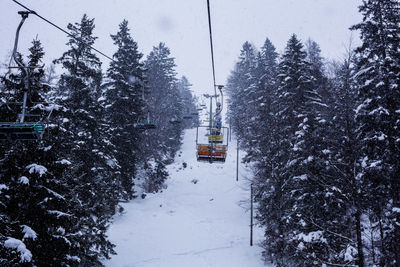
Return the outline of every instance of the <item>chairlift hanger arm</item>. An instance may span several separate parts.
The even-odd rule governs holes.
[[[15,38],[14,46],[12,54],[12,57],[20,69],[24,72],[25,76],[27,75],[27,71],[25,70],[26,66],[19,60],[17,56],[17,52],[19,36],[20,31],[22,26],[29,14],[33,13],[29,11],[19,11],[18,14],[20,14],[22,18],[17,28]],[[11,64],[11,59],[10,61],[10,66]]]

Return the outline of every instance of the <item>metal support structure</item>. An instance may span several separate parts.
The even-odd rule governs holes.
[[[147,110],[147,115],[145,121],[146,122],[138,122],[133,124],[134,128],[141,130],[156,129],[157,127],[157,126],[154,122],[150,122],[150,112],[151,111]],[[146,106],[147,108],[147,104],[145,98],[145,84],[142,80],[135,78],[134,77],[134,81],[132,81],[133,84],[136,83],[140,85],[142,89],[142,100],[145,105],[146,102]],[[170,122],[172,123],[171,120]]]
[[[231,117],[230,119],[229,117],[229,141],[231,141],[232,133],[232,132]]]
[[[19,36],[20,31],[23,24],[28,16],[28,15],[33,12],[27,11],[19,11],[18,14],[20,14],[22,18],[20,23],[17,28],[12,57],[18,66],[22,71],[24,74],[24,96],[23,100],[22,111],[20,115],[19,122],[22,123],[24,122],[26,111],[26,107],[28,94],[30,90],[30,81],[29,83],[30,75],[30,69],[23,64],[24,63],[20,61],[17,56],[17,52]]]
[[[250,246],[253,246],[253,184],[251,184],[250,187]]]
[[[210,129],[209,135],[212,136],[212,128],[213,124],[212,111],[212,95],[210,98],[210,117],[209,128],[210,126],[209,131]],[[213,146],[213,142],[211,142],[210,155],[210,162],[211,164],[213,160],[212,159],[212,155],[214,147]]]
[[[236,172],[236,181],[238,181],[239,173],[239,141],[237,138],[237,157]]]
[[[209,128],[209,135],[212,136],[213,120],[212,102],[212,98],[216,98],[220,96],[216,94],[214,95],[205,94],[203,95],[207,98],[210,98],[210,111]],[[211,142],[210,146],[210,163],[214,162],[213,161],[213,159],[212,154],[214,150],[214,146],[213,142]]]

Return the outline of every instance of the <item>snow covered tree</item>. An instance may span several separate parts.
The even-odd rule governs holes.
[[[246,161],[254,162],[254,177],[252,182],[255,189],[255,199],[258,204],[257,213],[257,217],[260,224],[266,227],[266,236],[271,236],[272,232],[278,231],[273,222],[269,223],[266,221],[277,222],[271,217],[279,215],[277,204],[279,205],[272,196],[270,190],[274,183],[271,174],[274,164],[271,156],[276,148],[277,131],[273,105],[277,84],[277,73],[278,69],[277,60],[278,55],[271,41],[267,38],[258,54],[256,67],[253,72],[254,78],[254,100],[247,104],[255,107],[255,113],[250,121],[248,121],[250,127],[245,146],[248,153],[246,156]],[[277,247],[273,244],[274,240],[267,238],[264,242],[270,244],[264,247],[269,251],[265,253],[270,255],[274,252],[269,248]]]
[[[111,143],[104,134],[108,129],[107,124],[104,120],[104,108],[99,103],[101,96],[100,84],[102,80],[101,63],[90,47],[94,44],[96,37],[93,36],[94,20],[84,15],[79,23],[69,24],[68,28],[73,36],[68,42],[69,50],[54,62],[61,64],[66,71],[61,76],[59,81],[58,100],[65,107],[59,127],[62,131],[57,137],[64,143],[60,153],[64,153],[65,159],[72,163],[65,174],[68,178],[68,183],[71,188],[71,198],[81,204],[74,212],[79,219],[76,225],[82,235],[78,238],[83,252],[80,256],[81,264],[97,264],[100,257],[106,257],[113,252],[111,243],[106,239],[106,231],[109,220],[114,213],[115,207],[118,201],[119,191],[119,186],[112,176],[114,167]]]
[[[323,105],[314,85],[310,65],[306,59],[307,55],[300,42],[294,34],[289,40],[279,66],[279,86],[274,104],[276,111],[275,116],[280,119],[277,124],[279,139],[277,146],[280,148],[271,155],[274,165],[270,175],[273,182],[269,188],[269,198],[273,199],[271,203],[280,215],[272,217],[278,221],[266,222],[272,224],[275,232],[270,231],[271,236],[267,236],[267,240],[274,240],[275,247],[270,252],[279,265],[290,266],[300,264],[311,265],[316,262],[322,263],[330,261],[329,257],[328,232],[323,226],[326,226],[324,218],[329,216],[334,204],[329,199],[329,194],[326,194],[324,171],[326,164],[324,160],[325,156],[323,152],[325,143],[320,135],[320,131],[324,122],[319,111]],[[330,205],[326,205],[328,201]]]
[[[105,84],[105,89],[103,102],[106,108],[106,118],[109,128],[107,132],[114,147],[114,155],[116,160],[113,164],[119,167],[113,177],[120,181],[122,197],[126,199],[132,198],[134,193],[133,188],[139,154],[139,143],[141,139],[141,132],[134,128],[134,124],[143,118],[143,107],[144,105],[142,96],[145,86],[143,65],[140,61],[143,55],[138,51],[138,46],[132,37],[128,25],[128,21],[124,20],[119,26],[119,30],[117,35],[110,35],[118,49],[114,56],[107,73],[108,80]]]
[[[379,225],[379,238],[375,241],[380,243],[379,254],[377,255],[380,266],[398,266],[400,262],[400,223],[400,153],[399,148],[400,97],[399,93],[400,77],[400,5],[398,1],[392,0],[365,0],[360,8],[364,21],[352,27],[361,33],[362,44],[357,50],[356,78],[359,87],[358,94],[359,104],[356,110],[356,119],[358,124],[357,136],[361,143],[359,160],[360,168],[357,177],[362,183],[368,197],[367,201],[373,214],[370,218],[374,224]]]
[[[163,189],[165,186],[164,181],[168,178],[169,174],[166,170],[166,166],[163,162],[163,161],[158,160],[157,162],[153,160],[149,160],[146,164],[146,175],[145,180],[143,184],[145,192],[150,193],[154,193],[159,191]]]
[[[64,166],[68,164],[68,160],[61,160],[57,150],[58,144],[52,139],[39,142],[30,141],[26,142],[4,143],[0,149],[1,165],[0,178],[0,241],[0,263],[4,266],[47,266],[76,265],[80,249],[78,243],[73,240],[77,232],[75,224],[78,218],[72,213],[77,204],[68,199],[69,188],[63,179]],[[30,95],[28,103],[29,113],[43,115],[43,111],[53,109],[54,105],[48,103],[46,96],[50,88],[42,83],[44,76],[44,71],[40,68],[29,68]],[[11,92],[9,101],[21,101],[23,85],[19,84],[24,80],[25,72],[20,71],[3,78],[5,91]],[[44,53],[39,40],[33,40],[28,59],[28,66],[39,66]],[[5,114],[18,113],[20,109],[11,109]],[[1,105],[1,109],[8,109],[7,105]],[[52,133],[52,125],[46,130]],[[7,119],[18,116],[14,114]]]
[[[315,41],[308,39],[305,44],[305,50],[307,54],[307,62],[310,64],[312,77],[313,77],[314,85],[318,93],[323,101],[327,105],[332,102],[332,98],[327,78],[325,74],[324,60],[321,54],[321,50],[319,45]],[[329,109],[323,110],[324,114],[328,114]]]
[[[354,72],[354,51],[350,44],[349,48],[346,52],[346,57],[344,61],[340,63],[334,63],[334,72],[329,81],[329,88],[331,88],[331,98],[329,120],[326,136],[330,145],[329,149],[325,152],[329,155],[330,168],[329,175],[335,178],[334,183],[336,203],[337,201],[341,208],[336,217],[336,221],[340,225],[346,225],[346,227],[335,230],[341,233],[342,238],[339,243],[342,243],[343,250],[339,254],[339,258],[341,258],[343,263],[350,264],[357,264],[357,266],[366,266],[365,253],[368,243],[364,237],[366,233],[362,233],[364,228],[362,221],[363,213],[368,212],[368,205],[366,199],[366,192],[363,184],[357,175],[357,171],[359,167],[357,161],[359,156],[360,144],[356,134],[357,126],[355,119],[355,110],[354,105],[357,101],[357,90],[355,80],[353,76]]]
[[[150,91],[150,96],[148,102],[150,113],[150,118],[155,121],[157,125],[157,129],[146,132],[146,146],[151,150],[149,157],[165,160],[168,162],[172,161],[176,152],[180,146],[182,130],[182,98],[178,89],[176,75],[174,58],[170,56],[170,50],[164,43],[160,43],[157,47],[153,47],[145,62],[145,66],[147,71],[147,75],[148,87]]]
[[[192,85],[185,76],[182,76],[177,83],[177,87],[179,91],[180,95],[182,99],[182,115],[184,120],[183,121],[183,128],[191,128],[191,127],[199,125],[199,117],[196,105],[196,100],[193,96],[190,90],[190,89]]]
[[[142,143],[141,151],[145,156],[144,168],[146,177],[143,186],[146,192],[155,192],[162,188],[165,180],[168,176],[168,172],[165,169],[166,164],[172,163],[173,159],[181,144],[181,136],[185,125],[183,117],[185,108],[192,109],[190,102],[191,100],[191,95],[189,90],[190,84],[186,78],[182,78],[179,82],[176,75],[174,58],[170,56],[170,49],[163,43],[160,44],[154,48],[147,57],[145,63],[147,86],[149,90],[149,94],[146,98],[150,120],[156,123],[157,128],[153,130],[149,130],[144,133],[144,140]],[[184,97],[189,97],[186,101]]]
[[[278,55],[275,50],[275,48],[268,38],[267,38],[257,56],[256,65],[252,72],[252,77],[253,83],[248,91],[251,94],[248,99],[244,104],[247,106],[245,110],[249,112],[247,124],[249,136],[244,140],[247,153],[246,160],[249,161],[260,161],[260,158],[269,153],[273,132],[274,118],[271,104],[276,90],[277,78],[277,59]]]
[[[229,77],[227,83],[226,90],[228,94],[228,119],[230,120],[231,126],[234,131],[241,140],[247,140],[248,132],[247,123],[252,116],[254,108],[247,102],[254,100],[254,95],[256,83],[253,73],[256,66],[257,52],[255,46],[248,42],[244,42],[239,58],[239,59]],[[246,110],[249,106],[252,110]]]

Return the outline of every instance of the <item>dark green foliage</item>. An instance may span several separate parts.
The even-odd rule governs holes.
[[[146,164],[150,166],[145,175],[146,175],[143,185],[146,192],[155,192],[162,188],[164,182],[168,175],[165,169],[165,165],[172,163],[176,153],[180,147],[181,143],[181,138],[184,128],[192,127],[198,123],[198,116],[195,115],[187,121],[184,117],[196,112],[195,101],[190,92],[190,84],[186,77],[182,77],[179,81],[176,76],[174,57],[173,59],[170,55],[170,50],[164,43],[160,43],[157,47],[153,47],[145,62],[147,86],[149,90],[149,94],[146,97],[150,121],[156,124],[157,128],[153,130],[149,130],[143,133],[144,137],[141,148],[142,153],[146,156],[145,160]]]
[[[73,265],[77,263],[73,259],[79,255],[79,245],[73,237],[77,230],[75,225],[78,220],[73,211],[77,203],[68,200],[68,193],[69,189],[62,177],[64,165],[67,161],[62,161],[57,153],[58,143],[45,140],[39,143],[34,141],[10,143],[4,142],[1,147],[1,161],[0,184],[2,188],[0,195],[0,208],[1,220],[0,238],[2,242],[0,249],[0,256],[3,266],[28,266],[32,264],[38,266],[59,266],[65,264]],[[32,69],[30,77],[30,97],[28,102],[29,112],[43,115],[49,113],[42,110],[54,108],[54,105],[50,105],[44,97],[50,88],[41,83],[44,73],[42,69]],[[2,91],[4,98],[12,95],[11,101],[21,101],[22,95],[17,93],[23,88],[20,84],[23,79],[23,71],[3,77],[4,87]],[[30,66],[38,66],[44,53],[39,40],[34,40],[28,57]],[[7,109],[10,113],[2,113],[11,115],[1,120],[9,120],[16,117],[16,113],[20,113],[20,108],[11,109],[6,105],[2,105],[1,110]],[[18,253],[15,246],[6,246],[4,242],[12,242],[20,242],[21,246],[28,249]]]
[[[342,63],[336,64],[328,79],[319,46],[309,39],[305,50],[294,34],[289,41],[277,67],[276,54],[272,44],[267,40],[258,56],[254,57],[255,49],[246,42],[228,84],[229,112],[235,132],[247,154],[245,160],[253,163],[254,173],[253,183],[257,205],[257,220],[265,227],[264,256],[279,266],[293,266],[350,265],[364,266],[368,263],[378,263],[382,266],[393,265],[396,261],[396,243],[389,240],[397,233],[391,222],[396,216],[396,206],[386,204],[396,202],[393,187],[394,179],[380,178],[388,172],[380,173],[367,166],[371,158],[365,155],[375,150],[385,152],[370,163],[376,163],[390,150],[386,147],[379,150],[375,143],[363,151],[365,140],[381,139],[375,130],[385,128],[374,124],[382,122],[382,117],[357,123],[353,118],[362,118],[358,113],[376,116],[372,109],[367,113],[363,104],[357,108],[357,87],[367,81],[372,82],[374,74],[361,68],[355,74],[353,52],[349,50],[349,57]],[[362,129],[367,126],[373,131],[372,138],[360,139]],[[381,101],[385,97],[369,94],[370,99]],[[365,56],[360,56],[358,62],[374,62]],[[397,74],[398,63],[392,63],[390,70]],[[397,81],[390,83],[393,90]],[[390,255],[384,261],[382,255]],[[387,132],[384,137],[394,134]],[[384,116],[385,112],[375,112]],[[361,85],[360,95],[364,92]],[[395,150],[392,155],[399,154]],[[372,58],[378,58],[374,53]]]
[[[190,93],[190,89],[192,85],[184,75],[177,83],[177,87],[179,91],[180,95],[182,99],[182,113],[183,123],[182,127],[185,128],[191,128],[196,126],[199,125],[199,116],[197,113],[200,111],[197,111],[196,104],[197,100],[193,96],[191,92]]]
[[[256,54],[257,52],[254,46],[248,42],[244,42],[238,61],[227,82],[228,104],[229,108],[228,113],[228,118],[235,133],[241,137],[249,136],[247,132],[248,128],[246,127],[252,113],[246,110],[247,103],[253,99],[253,94],[255,85],[254,82],[254,70],[256,66]]]
[[[79,255],[82,264],[95,263],[99,257],[108,257],[113,251],[113,247],[107,239],[105,234],[109,220],[114,213],[115,206],[118,202],[119,188],[118,182],[112,178],[115,166],[113,162],[112,146],[107,136],[103,134],[109,128],[104,119],[104,107],[98,104],[101,95],[100,84],[102,79],[101,62],[86,44],[92,45],[96,39],[92,34],[94,27],[94,20],[84,15],[80,23],[69,24],[68,27],[73,35],[85,41],[85,45],[71,38],[67,44],[71,48],[56,62],[63,65],[66,73],[62,74],[59,83],[59,93],[62,97],[62,101],[58,100],[65,109],[59,116],[61,123],[62,135],[57,137],[62,139],[64,149],[59,150],[72,164],[73,168],[68,168],[64,174],[68,179],[67,183],[70,187],[70,198],[80,204],[74,211],[79,220],[76,224],[82,235],[79,239],[82,255]]]
[[[379,225],[376,230],[379,234],[376,242],[380,242],[379,254],[375,260],[381,266],[398,266],[400,262],[400,245],[398,241],[400,237],[400,156],[399,136],[400,108],[399,80],[400,66],[400,5],[398,1],[390,0],[367,0],[359,7],[363,17],[363,22],[353,27],[361,32],[362,45],[357,49],[356,77],[358,88],[358,107],[356,108],[357,136],[360,142],[360,152],[358,160],[359,167],[357,177],[361,182],[366,193],[366,200],[369,204],[367,208],[371,211],[370,219],[374,225]]]
[[[111,256],[114,246],[107,238],[106,232],[119,201],[135,198],[134,181],[141,164],[148,165],[145,175],[145,189],[149,192],[157,192],[165,187],[164,182],[167,178],[166,164],[171,162],[180,145],[180,140],[183,128],[192,126],[197,122],[197,118],[182,125],[173,125],[168,122],[172,119],[181,120],[185,111],[196,112],[195,101],[189,90],[191,85],[184,76],[179,82],[176,78],[174,59],[169,56],[169,50],[163,43],[150,54],[147,61],[148,75],[145,70],[137,44],[130,35],[127,20],[121,22],[117,35],[111,35],[117,50],[107,72],[107,77],[103,80],[100,61],[91,48],[97,38],[93,36],[94,20],[84,15],[79,23],[69,24],[68,28],[74,37],[67,42],[68,50],[55,62],[65,69],[54,89],[48,85],[54,80],[54,66],[46,75],[42,68],[32,68],[29,78],[30,91],[27,105],[30,113],[39,117],[26,117],[28,122],[40,117],[46,124],[46,134],[43,140],[35,142],[4,142],[0,148],[0,266],[102,266],[101,260]],[[12,122],[17,120],[22,108],[12,105],[6,102],[21,102],[28,77],[25,71],[15,70],[2,77],[0,87],[0,121]],[[31,66],[39,66],[44,53],[39,41],[34,39],[27,62]],[[140,130],[134,127],[136,122],[147,122],[148,113],[161,126],[153,133]],[[18,54],[22,62],[23,56]]]
[[[156,162],[154,161],[150,161],[147,164],[146,177],[144,183],[144,188],[145,192],[150,193],[154,193],[158,192],[164,188],[165,188],[164,183],[168,176],[169,175],[166,169],[166,168],[165,164],[161,161]]]
[[[171,163],[175,155],[180,146],[181,138],[183,127],[181,123],[170,123],[177,121],[181,122],[183,118],[183,101],[178,88],[176,75],[174,58],[170,57],[170,50],[164,43],[160,43],[157,47],[153,47],[145,62],[145,66],[147,71],[147,79],[150,92],[148,99],[148,104],[150,112],[150,117],[157,125],[157,129],[151,131],[147,131],[144,144],[146,145],[145,151],[149,151],[145,155]]]
[[[144,104],[142,96],[145,90],[145,86],[143,64],[140,62],[142,55],[138,50],[138,46],[129,33],[128,23],[125,19],[119,26],[119,30],[117,35],[110,35],[118,49],[114,56],[114,60],[111,64],[107,72],[108,79],[105,84],[104,100],[101,101],[105,108],[105,115],[107,122],[108,128],[106,132],[109,137],[113,147],[116,162],[112,163],[117,166],[114,173],[114,179],[118,180],[120,185],[121,198],[126,199],[130,199],[134,197],[134,193],[133,189],[138,159],[140,156],[139,147],[142,132],[134,128],[134,124],[144,119]]]

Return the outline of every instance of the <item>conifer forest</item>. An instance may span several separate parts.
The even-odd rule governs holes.
[[[107,34],[114,45],[112,51],[97,50],[96,21],[101,19],[82,13],[78,21],[59,26],[66,32],[66,45],[57,48],[58,56],[45,63],[46,49],[39,36],[33,39],[27,52],[18,48],[18,30],[22,36],[29,20],[40,16],[40,10],[34,11],[16,1],[23,12],[14,15],[22,22],[18,25],[5,25],[12,29],[12,35],[1,37],[13,40],[14,47],[0,47],[9,53],[0,75],[0,266],[191,266],[187,265],[156,263],[116,265],[107,262],[118,254],[119,241],[110,238],[109,229],[118,218],[128,213],[127,204],[133,202],[147,210],[146,202],[173,189],[178,180],[169,181],[180,171],[189,178],[188,186],[197,187],[203,183],[201,176],[210,177],[218,170],[235,178],[236,163],[247,168],[245,185],[252,188],[252,194],[240,195],[239,199],[254,204],[254,223],[260,231],[257,241],[258,253],[242,267],[274,266],[278,267],[321,266],[400,267],[400,0],[359,0],[358,13],[361,19],[357,24],[347,25],[360,42],[349,43],[340,53],[346,55],[338,59],[326,59],[320,46],[313,38],[303,39],[296,33],[288,36],[285,47],[276,47],[269,36],[263,36],[264,43],[259,48],[249,40],[243,42],[223,87],[216,84],[212,34],[220,20],[210,20],[214,0],[203,1],[209,12],[203,15],[205,31],[210,37],[214,89],[210,88],[208,97],[196,92],[189,77],[178,72],[175,56],[163,40],[144,51],[135,34],[135,29],[146,25],[133,25],[126,19],[115,23],[115,32]],[[207,131],[206,144],[199,142],[201,126]],[[191,254],[197,257],[208,249],[219,251],[216,245]],[[222,257],[218,263],[192,266],[226,266]],[[185,142],[190,136],[190,151],[185,155]],[[207,196],[207,206],[219,200]],[[174,166],[178,161],[181,167],[175,171]],[[129,223],[132,229],[136,228],[134,220]],[[193,233],[200,226],[192,225]],[[250,216],[247,209],[243,216]],[[223,214],[223,208],[215,213]]]

